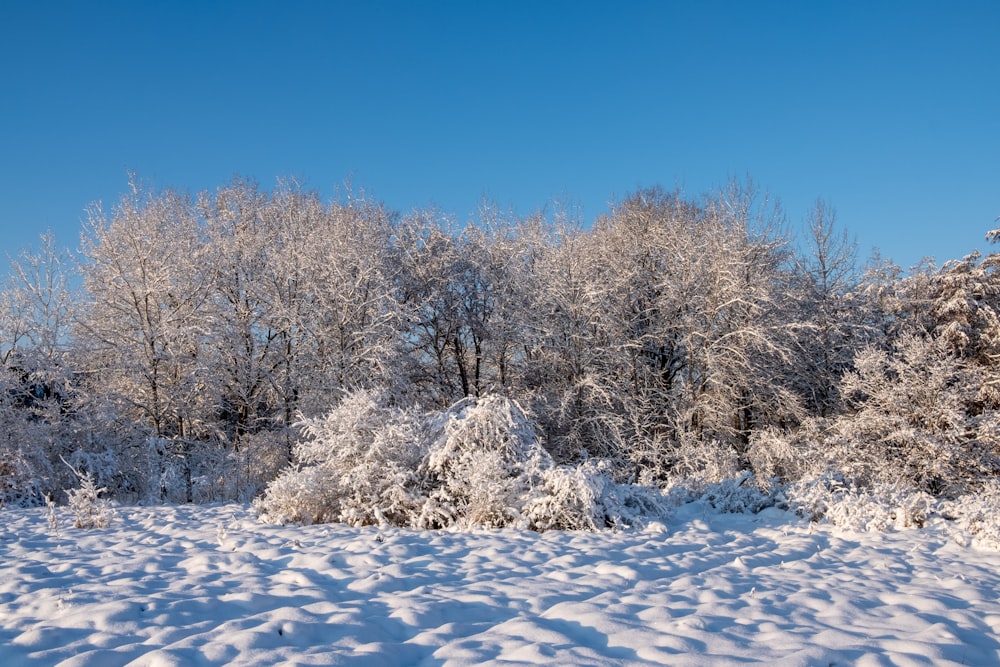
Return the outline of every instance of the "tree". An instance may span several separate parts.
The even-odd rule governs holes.
[[[74,415],[75,390],[68,346],[74,298],[69,270],[72,258],[57,246],[53,235],[45,233],[38,252],[24,252],[11,263],[12,273],[9,283],[0,295],[0,427],[0,504],[39,504],[44,494],[55,490],[65,478],[52,464],[75,445],[71,423]]]
[[[193,458],[196,443],[214,440],[212,417],[216,410],[216,397],[203,372],[203,354],[212,323],[205,318],[204,306],[212,294],[214,267],[202,260],[207,248],[197,213],[191,199],[175,192],[151,193],[132,180],[130,194],[123,197],[109,218],[99,206],[92,207],[82,241],[84,298],[77,337],[81,344],[82,372],[92,411],[110,410],[112,420],[121,419],[143,425],[154,449],[153,461],[144,460],[149,452],[138,446],[138,455],[128,457],[141,476],[149,476],[149,464],[159,470],[160,488],[146,492],[179,493],[188,501],[193,500]],[[182,489],[175,489],[170,475],[177,473]]]
[[[303,407],[313,414],[330,408],[330,403],[353,391],[388,386],[396,370],[399,354],[400,309],[396,297],[396,278],[401,270],[394,262],[392,240],[397,231],[395,216],[380,204],[348,195],[345,201],[334,202],[324,207],[318,219],[310,222],[299,257],[287,254],[302,282],[300,287],[304,308],[301,321],[305,344],[304,369],[307,375],[302,397]]]
[[[837,389],[841,375],[851,367],[854,356],[870,338],[867,325],[858,315],[864,311],[860,308],[858,290],[859,278],[857,263],[856,244],[846,232],[838,230],[835,211],[821,200],[817,200],[808,220],[806,247],[808,253],[798,259],[795,271],[798,294],[798,318],[801,324],[795,340],[797,351],[795,365],[797,387],[810,413],[825,417],[837,411],[841,405]]]
[[[433,403],[443,407],[463,397],[479,395],[484,388],[486,355],[485,347],[495,306],[493,280],[483,262],[483,254],[488,252],[488,242],[481,232],[470,226],[457,235],[450,232],[440,221],[429,215],[423,214],[405,220],[400,231],[399,258],[401,269],[399,276],[400,300],[406,310],[409,325],[404,336],[408,362],[408,380]]]
[[[784,218],[779,205],[765,195],[761,196],[752,183],[740,184],[735,181],[706,201],[705,212],[698,230],[701,246],[696,249],[695,262],[700,264],[700,289],[695,290],[685,316],[684,345],[690,356],[687,378],[689,390],[688,412],[690,427],[703,438],[729,443],[741,454],[754,430],[771,424],[794,423],[802,417],[796,397],[787,389],[786,372],[790,359],[788,334],[794,323],[784,318],[787,289],[783,267],[787,258],[787,238],[783,231]]]
[[[234,449],[239,450],[245,439],[274,425],[277,400],[271,380],[271,374],[277,361],[279,342],[276,297],[268,291],[268,272],[275,270],[273,255],[281,246],[281,234],[267,218],[268,195],[249,182],[238,180],[216,192],[214,196],[200,195],[199,207],[205,220],[208,260],[216,269],[207,308],[211,311],[213,329],[207,359],[211,381],[219,393],[220,427]]]
[[[703,286],[698,243],[700,208],[682,199],[679,193],[652,189],[639,191],[618,204],[609,216],[595,225],[593,247],[596,256],[595,277],[601,286],[602,299],[595,313],[603,349],[601,379],[606,395],[614,397],[619,418],[621,455],[639,470],[651,470],[660,475],[670,468],[683,425],[684,375],[690,369],[691,351],[685,340],[687,309]]]
[[[621,453],[619,415],[613,409],[614,401],[604,377],[604,356],[609,350],[600,321],[607,302],[606,289],[599,279],[595,236],[566,221],[559,221],[548,229],[539,218],[530,228],[535,240],[530,269],[525,281],[527,300],[522,320],[525,352],[525,389],[533,393],[536,410],[546,435],[547,446],[557,459],[567,461],[589,456],[615,456]]]
[[[281,183],[273,193],[262,192],[254,183],[238,180],[213,194],[202,193],[199,206],[205,221],[211,267],[216,267],[208,309],[214,335],[207,341],[208,372],[213,386],[219,387],[219,425],[251,484],[260,487],[276,467],[289,461],[292,454],[292,425],[300,411],[313,414],[327,409],[349,391],[385,384],[396,352],[397,314],[389,258],[393,218],[385,209],[362,198],[324,204],[315,192],[305,192],[295,182]]]
[[[535,267],[543,273],[538,301],[533,304],[537,331],[546,332],[528,358],[553,365],[542,393],[557,397],[558,416],[550,433],[554,449],[615,458],[638,474],[667,475],[676,464],[682,441],[717,441],[737,450],[745,446],[754,427],[797,413],[776,369],[788,363],[786,324],[780,304],[784,239],[768,226],[780,217],[767,201],[757,205],[752,189],[731,188],[701,206],[659,189],[639,191],[622,202],[589,233],[567,234]]]

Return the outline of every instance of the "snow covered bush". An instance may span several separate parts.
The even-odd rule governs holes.
[[[499,527],[519,523],[524,502],[541,483],[541,473],[555,464],[542,446],[535,424],[515,401],[501,396],[491,395],[477,399],[467,398],[457,403],[439,418],[440,426],[432,430],[434,436],[419,470],[429,478],[432,489],[417,523],[420,527]]]
[[[8,376],[10,371],[0,364],[0,506],[35,507],[43,505],[46,494],[58,488],[59,476],[52,464],[53,460],[52,454],[57,448],[59,431],[46,420],[26,408],[17,406],[18,390],[11,386]]]
[[[952,523],[948,530],[956,541],[964,546],[970,544],[983,548],[1000,550],[1000,482],[995,479],[987,483],[975,493],[964,495],[953,500],[941,501],[938,509],[941,516]]]
[[[762,488],[754,474],[746,470],[739,475],[709,485],[702,490],[701,498],[705,500],[714,508],[723,513],[757,513],[768,507],[772,507],[785,501],[783,491],[779,485],[768,484],[766,490]]]
[[[853,466],[853,479],[860,483],[881,483],[912,488],[945,497],[954,497],[974,488],[999,469],[996,448],[988,431],[977,427],[975,404],[982,381],[977,369],[953,354],[946,340],[925,336],[907,335],[900,338],[895,351],[870,348],[857,355],[856,370],[844,375],[842,391],[857,409],[853,414],[838,419],[834,427],[836,446],[828,450],[830,457]]]
[[[345,397],[339,405],[324,416],[300,420],[298,426],[306,437],[294,447],[295,464],[278,475],[255,504],[262,520],[274,523],[300,522],[311,523],[342,521],[355,525],[386,524],[407,525],[419,502],[419,481],[417,468],[426,445],[421,422],[413,413],[390,406],[385,398],[372,392],[358,391]]]
[[[735,476],[707,483],[703,479],[691,478],[675,478],[664,494],[665,502],[672,506],[682,505],[694,502],[703,502],[720,513],[743,514],[755,514],[767,508],[777,506],[785,509],[787,505],[783,485],[772,480],[767,484],[761,484],[751,471],[743,471]]]
[[[72,481],[82,481],[82,477],[91,477],[96,486],[106,489],[112,488],[118,480],[116,479],[120,465],[113,451],[108,450],[88,452],[78,448],[69,453],[63,460],[69,468],[73,476]]]
[[[114,516],[114,511],[109,501],[101,496],[107,489],[103,487],[99,488],[96,483],[93,475],[89,472],[81,472],[71,467],[80,482],[80,488],[66,490],[69,505],[75,516],[75,522],[74,527],[85,529],[99,528],[104,529],[110,525]]]
[[[295,465],[278,476],[255,503],[262,520],[279,523],[343,521],[353,525],[393,525],[436,528],[458,525],[496,527],[510,524],[519,520],[519,497],[530,491],[533,472],[550,464],[529,419],[513,401],[498,397],[464,399],[448,410],[424,415],[391,406],[386,398],[372,392],[362,391],[348,395],[337,407],[322,417],[301,420],[299,426],[306,438],[295,446]]]
[[[534,421],[516,401],[497,395],[463,399],[448,409],[424,414],[389,406],[384,398],[367,391],[348,395],[339,406],[323,417],[302,420],[300,426],[306,438],[295,446],[295,464],[277,477],[255,504],[261,519],[269,523],[342,521],[354,525],[393,525],[417,528],[495,528],[512,526],[537,530],[562,529],[598,529],[639,525],[646,516],[662,520],[667,512],[666,500],[658,490],[614,483],[609,462],[588,461],[577,467],[556,465],[544,448]]]
[[[861,488],[831,474],[789,485],[785,490],[791,508],[814,521],[821,521],[852,530],[863,531],[888,531],[932,525],[943,530],[958,543],[964,546],[972,545],[980,548],[1000,550],[1000,482],[995,479],[986,482],[975,491],[952,499],[934,497],[922,491],[883,484]]]
[[[534,530],[602,530],[608,528],[622,529],[642,526],[651,521],[666,519],[670,512],[671,505],[661,491],[655,487],[616,483],[613,476],[615,467],[612,461],[591,459],[576,465],[565,465],[549,468],[542,473],[542,486],[536,495],[525,504],[524,514],[528,527]]]
[[[43,500],[49,467],[44,458],[27,452],[23,447],[15,445],[8,447],[0,446],[0,506],[27,507],[39,506]]]
[[[312,524],[338,521],[340,517],[340,498],[338,494],[339,480],[331,469],[325,466],[290,467],[268,485],[264,495],[253,502],[262,521],[275,524],[295,523]]]
[[[235,499],[246,503],[263,492],[269,482],[275,479],[289,461],[289,448],[288,435],[283,428],[244,435],[237,444],[231,444],[224,448],[211,443],[205,443],[191,449],[189,459],[192,472],[192,494],[194,503],[206,503]]]
[[[806,494],[809,515],[827,516],[826,506],[837,507],[845,493],[863,505],[875,502],[890,503],[877,513],[874,508],[849,510],[841,517],[846,524],[893,524],[901,516],[903,522],[919,521],[925,496],[947,499],[973,492],[1000,470],[1000,417],[981,400],[981,387],[986,383],[982,369],[953,354],[947,341],[929,336],[901,335],[893,349],[867,348],[856,356],[854,370],[845,374],[839,389],[851,409],[833,417],[806,419],[793,431],[761,430],[752,436],[744,459],[760,480],[777,479],[784,483],[798,483],[799,494]],[[918,506],[899,514],[901,493],[909,493]]]
[[[824,521],[840,527],[858,531],[882,531],[924,526],[933,511],[935,500],[930,494],[911,487],[880,483],[862,487],[838,475],[827,474],[813,479],[803,480],[789,486],[786,491],[790,508],[813,521]]]
[[[681,479],[693,484],[711,484],[737,476],[740,472],[739,458],[733,446],[725,442],[717,440],[703,440],[690,433],[683,433],[680,438],[674,453],[674,461],[670,471],[670,478],[675,482]]]
[[[553,529],[562,530],[597,530],[606,527],[606,513],[603,505],[606,489],[614,483],[607,471],[602,470],[599,462],[587,461],[577,466],[567,465],[553,467],[542,472],[542,491],[525,505],[525,517],[532,528],[541,531]]]
[[[794,434],[768,428],[755,432],[751,437],[745,456],[747,464],[762,487],[767,489],[775,482],[795,481],[802,478],[817,462],[817,444],[822,440],[817,425],[820,420],[806,420]]]

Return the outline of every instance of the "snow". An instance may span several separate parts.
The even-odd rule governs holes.
[[[260,524],[245,505],[120,507],[109,529],[74,530],[70,510],[57,507],[58,531],[51,528],[44,509],[0,510],[0,665],[380,665],[559,664],[590,665],[654,664],[691,665],[766,663],[776,665],[983,665],[1000,663],[1000,553],[960,546],[939,529],[862,533],[804,522],[775,508],[756,514],[720,514],[698,501],[678,508],[670,520],[633,532],[425,531],[347,527],[342,525],[278,526]]]

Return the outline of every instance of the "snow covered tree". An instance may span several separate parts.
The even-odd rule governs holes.
[[[608,395],[616,397],[620,428],[621,456],[641,469],[663,472],[669,467],[680,430],[684,429],[681,403],[684,399],[683,375],[690,367],[691,357],[685,336],[689,331],[686,310],[704,284],[698,234],[700,208],[675,194],[656,189],[639,191],[618,205],[608,218],[595,225],[593,247],[597,254],[595,276],[603,294],[595,319],[603,349],[601,381]]]
[[[954,352],[983,366],[997,366],[1000,362],[1000,275],[997,270],[1000,265],[1000,254],[992,254],[982,257],[977,251],[959,260],[947,261],[931,281],[931,305],[930,314],[933,319],[933,333],[948,342]]]
[[[468,302],[465,314],[480,332],[480,353],[475,386],[477,396],[489,392],[507,392],[517,389],[523,390],[527,370],[525,357],[526,317],[531,307],[529,286],[534,263],[539,253],[537,231],[541,223],[541,212],[521,221],[509,212],[504,213],[495,204],[485,201],[481,205],[477,222],[463,229],[462,239],[465,254],[473,264],[480,283],[477,298]]]
[[[733,187],[700,205],[658,189],[639,191],[619,204],[589,232],[566,230],[557,234],[532,265],[534,290],[526,326],[529,361],[538,386],[537,411],[552,450],[563,460],[574,455],[611,457],[636,474],[666,475],[677,462],[682,441],[719,442],[741,450],[754,427],[799,414],[782,370],[790,360],[785,304],[784,241],[771,224],[781,216],[767,201],[754,202],[752,188]]]
[[[303,191],[295,182],[283,183],[272,193],[263,192],[253,183],[238,180],[213,194],[203,193],[200,204],[209,243],[208,261],[216,268],[211,298],[206,307],[213,325],[206,358],[209,376],[219,392],[219,424],[244,472],[239,474],[251,484],[261,484],[292,456],[292,424],[300,410],[313,414],[327,409],[349,391],[385,384],[396,353],[397,315],[389,257],[393,218],[382,206],[359,199],[324,204],[316,193]]]
[[[834,479],[860,489],[893,488],[946,497],[977,491],[1000,471],[1000,446],[995,357],[997,288],[992,256],[982,261],[976,252],[961,260],[948,262],[938,271],[927,263],[904,277],[895,265],[875,262],[858,284],[857,316],[843,318],[869,342],[857,353],[835,389],[843,401],[843,409],[828,417],[808,419],[798,430],[781,435],[770,432],[755,440],[751,453],[755,468],[765,474],[778,474],[787,479]]]
[[[535,255],[524,284],[528,299],[522,317],[525,352],[525,388],[532,393],[535,410],[546,436],[546,445],[557,459],[565,462],[593,456],[610,456],[620,453],[620,416],[612,389],[604,380],[605,357],[610,349],[600,322],[608,305],[606,288],[600,280],[597,241],[593,235],[566,221],[549,225],[538,219],[530,230],[534,237]]]
[[[75,390],[69,336],[76,296],[71,286],[72,256],[58,247],[53,235],[43,234],[38,252],[25,251],[11,263],[12,274],[6,287],[0,294],[0,415],[0,503],[40,503],[42,494],[57,489],[65,476],[51,464],[76,445],[73,424]]]
[[[859,277],[851,239],[837,230],[833,210],[820,201],[810,214],[807,250],[793,262],[779,205],[749,184],[734,183],[698,199],[652,187],[632,193],[587,229],[558,212],[521,218],[485,202],[477,217],[461,227],[440,214],[416,212],[401,218],[380,204],[349,192],[329,203],[290,180],[269,191],[240,178],[196,198],[146,189],[135,182],[108,215],[96,205],[83,233],[80,296],[68,288],[64,259],[47,239],[40,254],[23,257],[0,304],[0,426],[0,490],[6,502],[36,502],[68,473],[52,463],[60,456],[115,494],[176,500],[248,497],[264,488],[288,461],[296,462],[268,491],[300,504],[305,482],[337,487],[335,504],[303,511],[302,517],[340,516],[351,521],[451,525],[470,519],[481,524],[584,525],[623,480],[666,484],[685,474],[715,479],[746,469],[790,478],[815,474],[843,461],[842,474],[880,483],[888,479],[947,495],[974,487],[977,476],[993,474],[1000,409],[1000,255],[971,255],[936,268],[927,263],[908,274],[876,258]],[[526,476],[486,439],[442,464],[443,415],[461,425],[531,422],[531,448],[543,448],[554,459]],[[320,466],[297,441],[294,424],[306,425],[309,442],[327,442],[342,451]],[[419,443],[394,458],[392,438]],[[369,479],[385,464],[396,481]]]
[[[754,428],[798,414],[796,404],[784,385],[783,367],[788,363],[788,335],[782,302],[785,241],[779,232],[780,211],[766,199],[758,200],[754,187],[734,184],[698,205],[655,190],[637,193],[614,210],[608,220],[595,228],[599,248],[604,249],[602,276],[611,289],[602,321],[615,352],[613,365],[608,367],[616,395],[626,402],[622,410],[632,428],[627,437],[633,460],[660,476],[677,463],[678,445],[690,439],[706,443],[717,442],[741,451]]]
[[[477,396],[512,384],[516,361],[520,356],[520,332],[516,323],[523,304],[522,288],[525,247],[516,239],[516,226],[497,216],[454,232],[445,222],[427,214],[418,214],[403,221],[397,241],[398,260],[401,268],[399,275],[399,299],[405,309],[408,325],[402,337],[407,353],[407,380],[433,404],[446,405],[464,396]]]
[[[194,452],[216,437],[211,427],[216,407],[214,388],[208,386],[201,361],[212,323],[205,318],[204,304],[211,298],[215,267],[202,259],[207,247],[196,209],[191,199],[175,192],[152,193],[133,181],[131,192],[120,200],[110,217],[98,206],[92,208],[82,241],[84,298],[78,323],[79,360],[91,414],[108,410],[108,422],[121,418],[144,427],[149,445],[131,443],[132,449],[122,457],[143,477],[157,477],[159,488],[145,489],[145,493],[166,494],[192,500]]]
[[[213,325],[207,361],[212,382],[219,394],[220,424],[227,438],[237,450],[246,438],[271,424],[276,401],[270,379],[270,372],[275,360],[278,334],[273,319],[273,300],[264,288],[266,271],[272,270],[270,254],[280,245],[277,231],[268,225],[264,213],[268,197],[252,183],[237,181],[211,196],[203,193],[200,203],[206,226],[206,237],[209,249],[208,260],[217,267],[207,307],[211,312]]]
[[[404,372],[405,382],[433,404],[446,405],[469,392],[468,373],[466,369],[467,333],[463,331],[460,320],[461,298],[455,273],[463,269],[455,237],[428,212],[409,216],[402,221],[397,247],[399,267],[399,301],[404,305],[407,327],[403,340],[407,353]]]
[[[742,451],[754,429],[775,423],[794,422],[802,416],[797,399],[788,389],[785,372],[790,361],[788,332],[791,324],[785,317],[786,276],[782,270],[788,256],[780,206],[752,185],[733,182],[707,201],[705,222],[699,231],[709,242],[702,255],[708,263],[703,270],[702,289],[696,291],[689,312],[685,343],[691,357],[688,379],[690,389],[690,424],[704,438],[718,438]]]
[[[833,415],[841,406],[837,389],[841,375],[851,367],[855,354],[871,339],[870,330],[862,316],[863,310],[858,289],[860,280],[855,243],[844,230],[838,230],[835,211],[819,199],[808,219],[808,231],[805,241],[805,253],[798,259],[794,274],[798,311],[796,315],[799,324],[795,338],[796,352],[793,372],[797,391],[804,397],[805,407],[810,413],[821,416]]]
[[[306,345],[303,358],[306,383],[301,393],[302,408],[311,414],[328,409],[331,401],[355,390],[380,388],[389,385],[398,363],[401,315],[396,296],[396,278],[400,269],[394,262],[392,240],[397,230],[395,216],[379,203],[348,195],[344,201],[336,201],[325,206],[319,219],[310,222],[304,245],[300,250],[285,254],[286,261],[290,260],[301,283],[299,287],[304,307],[301,323]]]

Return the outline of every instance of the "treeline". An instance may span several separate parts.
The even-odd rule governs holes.
[[[876,257],[863,264],[829,208],[818,202],[802,239],[789,236],[779,207],[748,185],[736,184],[697,198],[658,189],[636,191],[587,229],[554,213],[518,218],[486,205],[473,222],[460,226],[436,211],[395,214],[380,203],[348,195],[329,203],[291,183],[269,190],[238,180],[195,197],[133,185],[112,210],[91,209],[78,253],[62,252],[51,238],[16,262],[0,310],[2,372],[0,398],[0,502],[31,505],[76,484],[70,467],[90,473],[111,493],[128,500],[201,501],[255,497],[293,460],[300,421],[321,416],[359,392],[377,392],[393,406],[439,411],[467,397],[510,396],[529,412],[548,454],[559,464],[601,459],[620,481],[660,485],[684,476],[721,477],[749,469],[762,481],[835,473],[857,484],[892,482],[938,495],[964,493],[997,474],[1000,449],[1000,279],[996,255],[970,257],[907,273]]]

